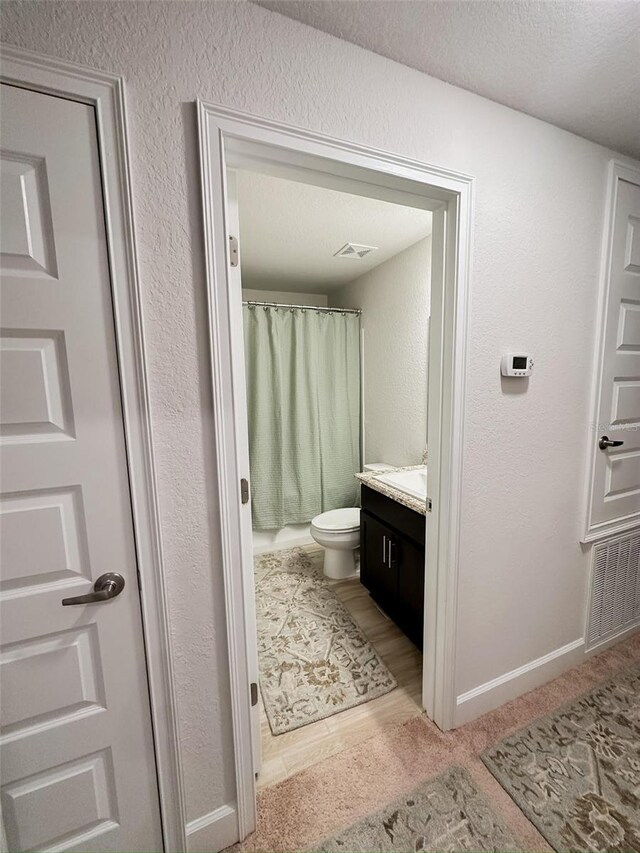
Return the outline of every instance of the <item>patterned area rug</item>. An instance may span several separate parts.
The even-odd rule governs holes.
[[[629,853],[640,850],[640,667],[623,673],[551,715],[506,738],[483,755],[484,763],[529,819],[557,851],[606,851],[610,853]]]
[[[396,687],[396,681],[344,606],[337,598],[320,569],[316,568],[300,548],[269,553],[255,557],[255,567],[260,685],[265,708],[272,732],[276,735],[298,728],[386,694]]]
[[[414,853],[418,851],[494,851],[506,853],[520,849],[506,825],[494,814],[478,791],[468,772],[460,767],[452,767],[385,808],[322,844],[317,850],[332,853],[339,851],[351,853],[377,853],[381,851],[398,851],[402,853]]]

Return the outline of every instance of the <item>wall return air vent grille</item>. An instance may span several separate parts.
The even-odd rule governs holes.
[[[611,639],[640,624],[640,531],[595,546],[593,550],[593,572],[589,624],[587,638],[587,648],[591,648],[606,640]]]
[[[373,252],[377,250],[378,247],[368,246],[350,243],[347,243],[335,253],[334,257],[352,258],[358,260],[362,259]]]

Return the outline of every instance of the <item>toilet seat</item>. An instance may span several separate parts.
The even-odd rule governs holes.
[[[351,532],[359,529],[360,525],[360,509],[356,507],[348,507],[325,512],[313,518],[310,524],[318,530],[329,533],[340,533]]]
[[[311,537],[325,549],[323,571],[325,576],[332,579],[339,580],[356,576],[356,567],[354,555],[355,549],[360,545],[360,509],[356,507],[348,507],[322,513],[312,519],[310,529]]]

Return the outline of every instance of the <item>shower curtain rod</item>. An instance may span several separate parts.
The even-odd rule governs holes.
[[[327,313],[347,313],[361,315],[362,309],[355,309],[306,305],[289,304],[274,302],[248,300],[243,302],[243,305],[251,306],[270,307],[289,309],[305,309]]]

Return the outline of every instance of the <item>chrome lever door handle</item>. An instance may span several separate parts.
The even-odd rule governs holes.
[[[605,435],[600,438],[599,443],[599,448],[602,450],[613,447],[618,447],[623,445],[625,443],[621,440],[612,440],[608,438],[609,437]]]
[[[119,595],[125,587],[125,579],[118,573],[109,572],[102,575],[97,579],[94,585],[94,591],[90,593],[78,596],[62,599],[62,606],[89,604],[102,602],[113,598]]]

